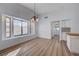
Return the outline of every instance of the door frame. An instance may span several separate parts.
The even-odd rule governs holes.
[[[61,40],[61,21],[59,20],[57,21],[52,21],[51,24],[51,40],[52,38],[52,32],[53,28],[52,30],[52,24],[55,22],[59,22],[59,29],[60,27],[59,34],[59,40]]]

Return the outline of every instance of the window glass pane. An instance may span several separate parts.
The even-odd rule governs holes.
[[[35,23],[31,22],[31,34],[35,34]]]
[[[13,28],[14,35],[21,35],[21,21],[17,20],[13,20],[13,22],[14,30]]]
[[[10,18],[8,17],[6,17],[6,22],[10,22]]]
[[[10,33],[10,23],[6,23],[6,32],[9,33]]]
[[[6,17],[6,37],[10,37],[11,36],[11,32],[10,25],[11,27],[10,21],[11,21],[9,17]]]
[[[24,33],[21,34],[27,34],[27,22],[22,22],[22,30],[23,28],[22,32]]]

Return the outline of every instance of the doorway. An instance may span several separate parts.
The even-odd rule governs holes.
[[[54,21],[53,20],[52,25],[51,31],[52,39],[60,39],[60,21]]]

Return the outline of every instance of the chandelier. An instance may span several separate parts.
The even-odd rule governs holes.
[[[31,21],[34,22],[38,22],[38,17],[36,15],[36,4],[34,2],[34,16],[32,16]]]

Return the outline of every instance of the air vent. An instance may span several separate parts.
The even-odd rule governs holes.
[[[43,17],[46,19],[49,17],[47,16]]]

